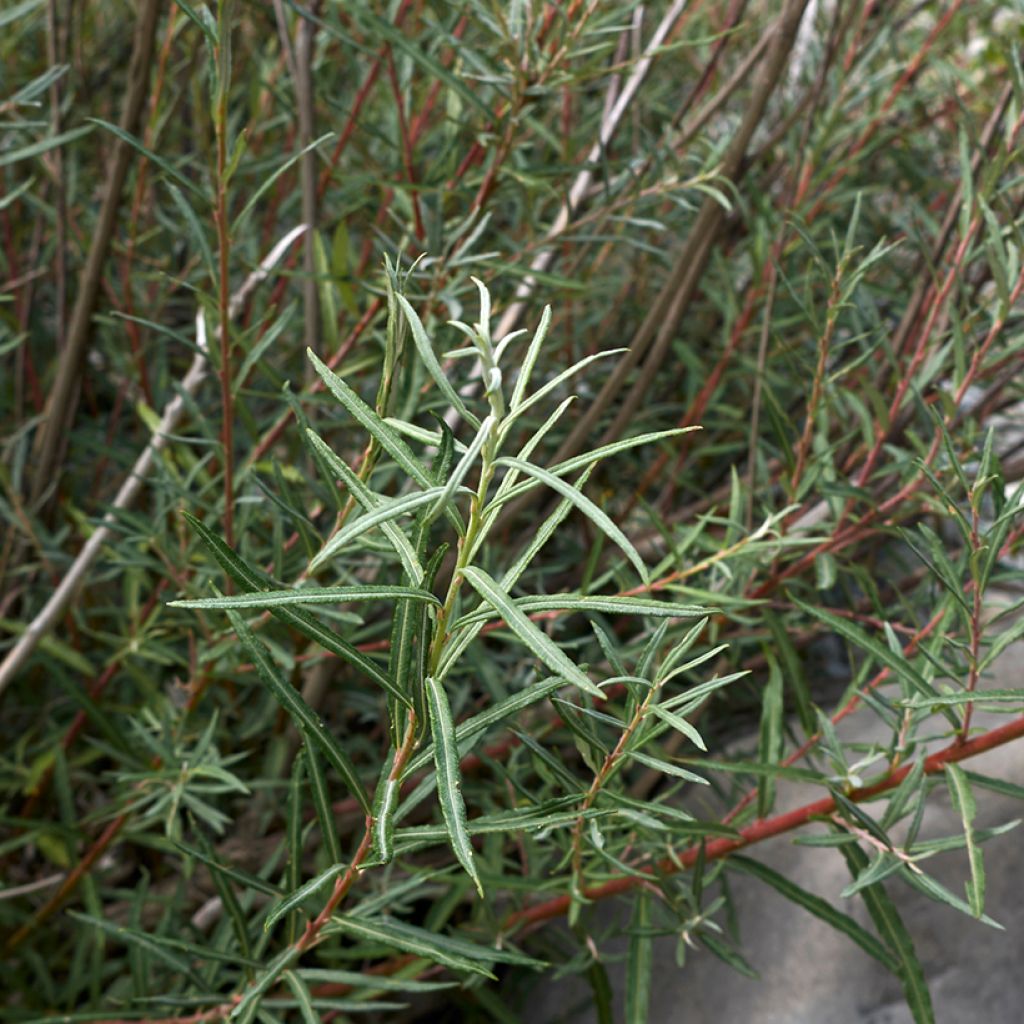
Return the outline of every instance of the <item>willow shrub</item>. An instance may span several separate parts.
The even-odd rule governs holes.
[[[4,425],[0,565],[3,1014],[12,1020],[313,1021],[331,1014],[511,1021],[529,1018],[537,987],[572,973],[587,979],[597,1019],[648,1020],[654,942],[674,942],[684,972],[717,957],[749,974],[728,880],[751,874],[834,927],[899,979],[916,1022],[935,1018],[925,976],[891,894],[896,885],[989,927],[983,849],[1011,825],[979,826],[978,791],[1023,795],[1017,785],[973,771],[971,757],[1024,736],[1024,694],[991,687],[990,668],[1018,637],[1021,462],[1015,424],[1021,383],[1020,15],[998,2],[465,3],[65,4],[23,0],[0,11],[0,281],[0,417]],[[740,851],[793,834],[845,867],[850,885],[822,895]],[[929,874],[930,857],[963,850],[964,887],[952,892]],[[963,821],[955,836],[929,833],[925,809],[948,799]],[[619,956],[627,966],[618,992],[607,966]]]

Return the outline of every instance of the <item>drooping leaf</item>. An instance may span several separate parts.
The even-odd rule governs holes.
[[[425,689],[430,718],[434,760],[437,777],[438,794],[443,816],[455,856],[473,881],[479,894],[483,898],[483,889],[474,861],[473,849],[467,830],[465,805],[462,794],[458,747],[447,696],[441,683],[429,676],[425,680]]]
[[[548,666],[550,670],[557,673],[567,681],[596,697],[603,699],[603,692],[566,656],[564,652],[521,611],[517,608],[509,595],[483,570],[473,567],[465,567],[463,575],[479,594],[494,607],[504,621],[529,650]]]
[[[893,953],[899,964],[897,975],[901,981],[908,1006],[916,1024],[934,1024],[934,1012],[923,970],[917,957],[913,942],[895,907],[881,883],[877,883],[864,888],[861,893],[880,937]],[[855,843],[840,847],[854,877],[859,877],[869,863],[867,857]]]
[[[364,586],[309,587],[287,590],[267,590],[238,595],[173,601],[168,606],[197,609],[271,609],[275,607],[347,603],[351,602],[411,600],[435,604],[441,603],[433,594],[415,587],[380,585],[362,585]]]
[[[489,965],[498,962],[540,968],[543,963],[506,947],[500,949],[476,944],[454,936],[432,932],[391,918],[373,918],[345,915],[334,919],[330,927],[359,940],[379,944],[421,957],[450,968],[494,978]]]
[[[351,761],[339,742],[328,730],[319,717],[294,688],[280,678],[268,653],[238,612],[229,609],[228,614],[235,630],[251,658],[261,680],[295,722],[319,747],[327,759],[338,772],[345,784],[367,814],[371,813],[370,800]]]
[[[898,972],[899,964],[887,947],[849,916],[836,908],[826,900],[807,891],[783,875],[759,861],[741,855],[733,854],[726,861],[727,869],[736,870],[756,878],[769,885],[785,897],[847,936],[867,953],[893,973]]]
[[[333,880],[347,869],[347,865],[336,863],[302,885],[282,899],[268,914],[264,924],[264,931],[269,930],[277,921],[302,905],[308,898],[317,893]]]
[[[653,960],[653,939],[650,933],[650,893],[644,889],[637,895],[631,922],[627,961],[625,1024],[649,1024]]]
[[[399,700],[409,704],[409,700],[377,664],[327,627],[311,614],[302,609],[275,605],[268,609],[274,617],[355,667]],[[265,591],[271,584],[266,578],[246,564],[238,555],[200,521],[186,511],[184,516],[224,570],[239,587],[251,592]]]
[[[502,457],[497,460],[499,465],[505,465],[538,480],[570,502],[621,549],[634,567],[642,580],[646,582],[648,577],[647,570],[640,555],[626,536],[604,511],[580,491],[559,477],[542,468],[512,457]]]
[[[974,917],[980,917],[984,909],[985,883],[986,879],[982,852],[975,839],[974,819],[976,814],[976,805],[970,782],[962,768],[955,764],[949,763],[944,766],[950,793],[954,807],[961,817],[971,875],[971,879],[965,884],[969,904]]]

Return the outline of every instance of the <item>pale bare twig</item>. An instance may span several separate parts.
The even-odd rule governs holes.
[[[130,507],[140,494],[160,452],[167,446],[170,435],[174,434],[186,411],[186,403],[197,391],[207,374],[205,323],[200,312],[196,320],[199,349],[188,371],[179,383],[178,394],[165,406],[159,425],[122,484],[106,516],[89,537],[59,585],[0,664],[0,696],[6,690],[21,667],[43,638],[55,628],[103,547],[113,535],[118,513]],[[264,280],[296,239],[306,231],[306,224],[301,224],[281,239],[231,298],[229,310],[231,316],[236,317],[255,287]]]

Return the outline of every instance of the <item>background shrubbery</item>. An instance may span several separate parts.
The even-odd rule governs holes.
[[[983,690],[987,667],[1011,639],[1020,539],[1021,201],[1022,13],[998,2],[476,2],[238,3],[17,0],[0,10],[0,417],[2,808],[0,918],[6,938],[4,1015],[10,1019],[313,1020],[369,1010],[384,1019],[519,1020],[546,963],[589,978],[599,1019],[646,1020],[653,937],[674,934],[687,971],[712,954],[745,969],[726,884],[731,870],[752,872],[829,921],[899,976],[916,1021],[933,1019],[921,968],[885,888],[901,883],[984,918],[984,867],[972,791],[1024,792],[959,764],[1024,734],[1024,693]],[[799,828],[845,857],[871,928],[733,850]],[[611,993],[601,953],[622,912],[630,917],[626,991]],[[965,845],[971,858],[963,893],[943,889],[917,861]],[[922,808],[937,788],[950,794],[965,826],[954,838],[921,833]],[[848,742],[841,723],[851,714],[878,716],[887,739],[869,747]],[[820,789],[814,803],[775,814],[776,789],[797,778]],[[971,720],[976,705],[1007,715],[986,732]]]

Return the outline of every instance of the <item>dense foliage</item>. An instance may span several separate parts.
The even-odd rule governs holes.
[[[934,1019],[913,941],[886,892],[901,883],[987,922],[982,843],[1006,830],[975,828],[975,788],[1024,791],[961,766],[975,754],[1024,736],[1024,691],[991,689],[987,670],[1015,638],[1022,463],[1013,415],[1020,400],[1022,16],[997,2],[513,0],[274,3],[18,0],[0,9],[0,269],[1,573],[0,920],[5,938],[5,1020],[308,1021],[368,1012],[382,1019],[519,1020],[550,970],[586,976],[598,1020],[647,1021],[652,942],[674,934],[683,970],[713,955],[747,971],[730,903],[729,874],[751,873],[833,925],[899,977],[916,1021]],[[826,900],[736,851],[792,830],[849,864],[850,887]],[[969,854],[963,894],[928,876],[927,857],[961,847]],[[961,811],[961,834],[929,835],[923,808],[945,798]],[[875,743],[851,740],[850,715],[877,718]],[[775,807],[794,780],[814,790],[811,802]],[[625,956],[624,991],[613,993],[605,963]]]

